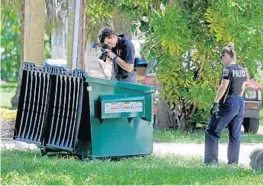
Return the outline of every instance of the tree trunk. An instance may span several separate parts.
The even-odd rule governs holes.
[[[74,27],[73,43],[72,54],[72,67],[73,69],[78,68],[85,69],[84,55],[85,41],[84,33],[85,25],[85,0],[81,0],[79,1],[75,1],[75,8]]]
[[[73,45],[74,29],[74,19],[75,13],[74,15],[75,9],[75,7],[74,0],[69,0],[68,15],[68,25],[67,42],[67,68],[72,68],[72,59]]]
[[[78,68],[85,70],[85,62],[84,58],[85,48],[85,40],[86,42],[85,33],[85,19],[86,15],[85,13],[86,5],[85,0],[81,0],[80,5],[80,15],[79,24],[80,22],[79,30],[79,34],[78,57],[77,61],[78,63]]]
[[[16,93],[12,99],[11,98],[12,108],[17,108],[18,104],[19,97],[21,84],[21,76],[23,67],[23,63],[26,61],[35,63],[36,64],[43,64],[44,58],[44,42],[45,20],[45,1],[43,0],[25,0],[21,2],[22,6],[21,5],[22,12],[22,28],[21,35],[22,49],[19,80],[17,88]]]
[[[158,103],[158,111],[156,116],[155,129],[170,129],[173,124],[173,119],[170,107],[166,101],[163,99],[161,97]]]
[[[45,21],[45,1],[43,0],[25,0],[25,4],[24,8],[25,12],[24,11],[25,16],[24,23],[24,41],[23,45],[24,49],[24,61],[27,61],[42,65],[44,60],[44,43]]]

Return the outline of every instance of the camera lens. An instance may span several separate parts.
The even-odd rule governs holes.
[[[111,49],[108,45],[104,44],[103,44],[101,48],[101,52],[102,52],[100,56],[99,55],[99,59],[104,60],[102,61],[106,62],[107,55],[107,51],[104,49],[108,49],[111,50]]]
[[[99,57],[99,59],[105,62],[106,62],[107,54],[106,50],[105,52],[104,50]]]

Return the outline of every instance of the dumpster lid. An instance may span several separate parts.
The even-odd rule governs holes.
[[[153,93],[155,91],[155,87],[151,86],[147,86],[139,84],[135,84],[126,82],[123,82],[111,80],[102,79],[86,76],[86,82],[88,82],[89,84],[89,82],[102,84],[116,86],[122,87],[128,89],[135,89],[145,93]]]

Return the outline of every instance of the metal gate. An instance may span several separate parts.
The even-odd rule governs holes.
[[[40,146],[46,145],[46,147],[71,151],[74,149],[75,144],[80,122],[83,91],[83,71],[78,69],[71,71],[65,69],[61,67],[49,66],[37,67],[31,63],[24,63],[24,67],[22,75],[21,89],[17,115],[14,139],[27,142],[34,143]]]

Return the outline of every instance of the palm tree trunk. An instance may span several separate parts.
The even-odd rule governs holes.
[[[21,35],[22,49],[20,69],[24,68],[23,67],[23,62],[25,61],[32,62],[36,64],[43,64],[44,58],[44,42],[45,20],[45,1],[43,0],[24,0],[21,7],[22,11],[22,30]],[[22,70],[20,70],[20,73],[19,80],[17,88],[16,93],[12,99],[11,98],[12,107],[17,109],[19,97],[21,84],[21,75]]]
[[[44,43],[45,21],[45,1],[43,0],[25,0],[25,11],[24,28],[25,26],[24,33],[24,61],[30,61],[37,64],[43,64],[44,58]]]

